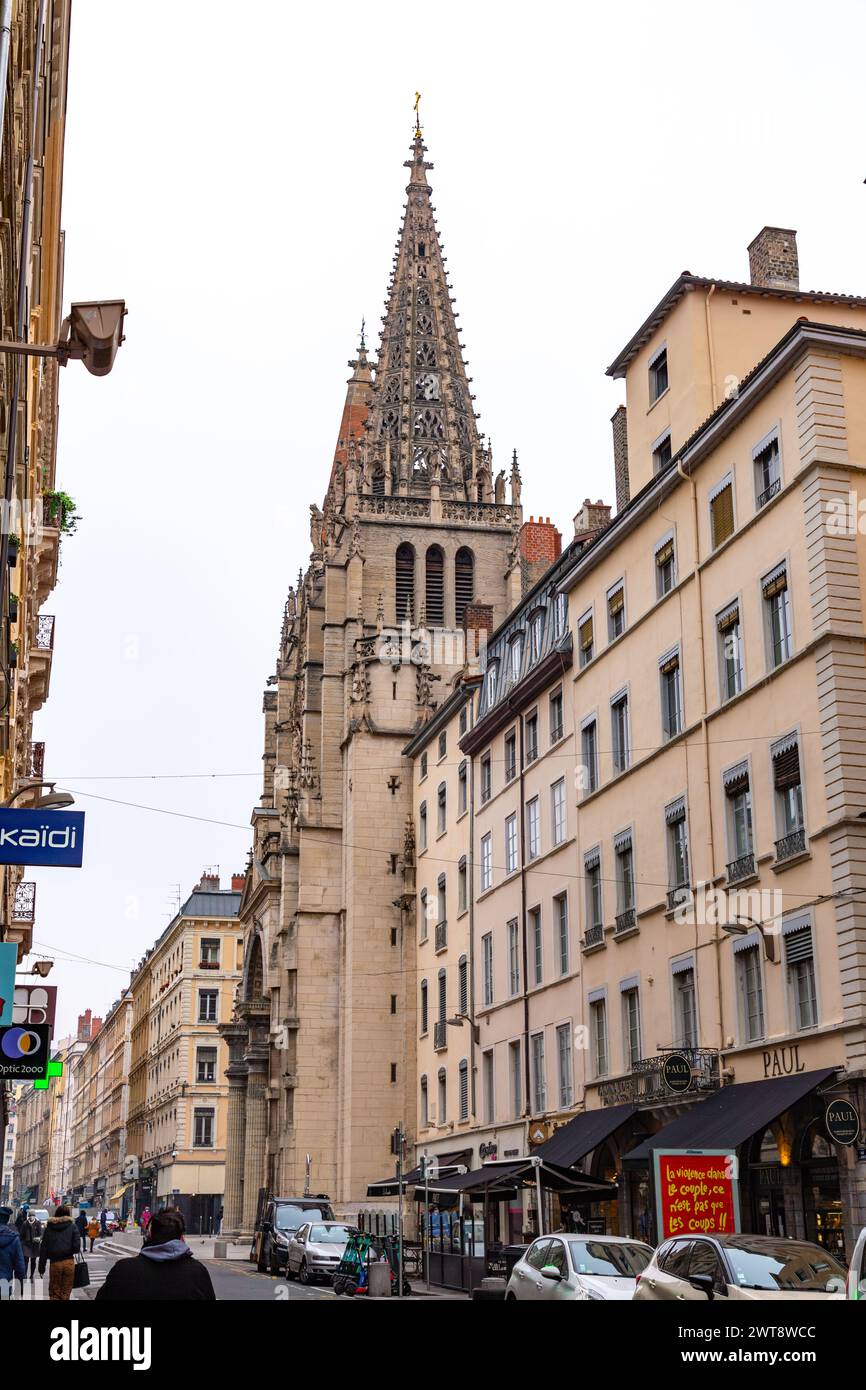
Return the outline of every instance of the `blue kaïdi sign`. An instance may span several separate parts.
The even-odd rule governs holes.
[[[84,812],[74,812],[12,808],[0,808],[0,863],[36,866],[81,867],[83,858]]]

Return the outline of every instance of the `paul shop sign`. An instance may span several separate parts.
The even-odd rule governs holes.
[[[32,866],[81,867],[83,858],[84,826],[85,813],[14,808],[0,808],[0,864],[24,864]]]
[[[701,1234],[721,1234],[739,1231],[739,1208],[736,1154],[729,1150],[680,1150],[654,1151],[656,1205],[660,1241],[676,1235]]]

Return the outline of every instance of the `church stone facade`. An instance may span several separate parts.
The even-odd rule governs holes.
[[[393,1170],[389,1136],[402,1124],[411,1150],[415,1126],[415,905],[411,767],[402,749],[444,699],[483,635],[501,622],[520,596],[524,539],[518,463],[495,475],[491,450],[480,432],[431,199],[425,147],[418,129],[412,146],[404,215],[395,251],[377,362],[368,361],[363,337],[353,368],[323,506],[311,505],[311,554],[286,602],[277,664],[264,697],[265,752],[262,795],[252,814],[254,841],[239,914],[244,930],[244,968],[233,1020],[221,1028],[230,1053],[225,1233],[251,1231],[261,1188],[287,1195],[324,1191],[345,1211],[365,1197],[367,1185]]]

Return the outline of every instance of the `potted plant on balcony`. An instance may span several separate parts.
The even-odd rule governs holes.
[[[9,603],[8,612],[10,624],[17,622],[19,601],[18,596],[14,593],[10,591],[9,596]]]
[[[65,535],[74,534],[80,517],[77,513],[75,501],[65,491],[55,490],[49,490],[43,493],[44,503],[44,522],[46,526],[56,527]]]
[[[20,542],[18,535],[13,533],[9,536],[7,553],[8,563],[10,567],[15,567],[17,564]]]

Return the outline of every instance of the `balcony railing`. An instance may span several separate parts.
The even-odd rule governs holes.
[[[628,1103],[644,1104],[669,1103],[676,1095],[685,1100],[696,1099],[705,1094],[720,1089],[721,1082],[718,1051],[683,1046],[675,1049],[677,1053],[685,1056],[688,1060],[691,1074],[688,1089],[673,1093],[665,1078],[665,1062],[669,1052],[638,1060],[633,1063],[630,1075],[599,1085],[599,1098],[604,1106]]]
[[[447,1022],[443,1020],[434,1022],[434,1050],[441,1051],[447,1049]]]
[[[800,828],[788,834],[775,842],[776,856],[777,862],[782,862],[805,852],[806,846],[806,839],[805,828]]]
[[[443,921],[436,924],[435,929],[435,951],[438,952],[446,949],[447,945],[447,921]]]
[[[604,944],[604,928],[603,924],[596,924],[586,928],[583,941],[583,950],[589,950]]]
[[[45,742],[31,742],[30,747],[29,760],[27,766],[27,775],[28,779],[33,779],[42,778],[44,771]]]
[[[755,876],[756,871],[754,852],[750,852],[739,857],[727,865],[727,880],[730,885]]]
[[[616,915],[614,936],[621,936],[630,933],[636,929],[636,911],[633,906]]]
[[[35,646],[38,651],[53,651],[55,615],[39,614],[36,620]]]
[[[760,509],[780,491],[781,485],[781,479],[776,477],[765,490],[760,493],[757,500],[757,508]]]
[[[13,911],[13,921],[17,923],[34,923],[35,916],[36,882],[21,882],[16,886]]]
[[[675,886],[667,891],[667,905],[668,911],[673,911],[677,908],[682,905],[688,904],[692,898],[692,890],[689,884]]]

